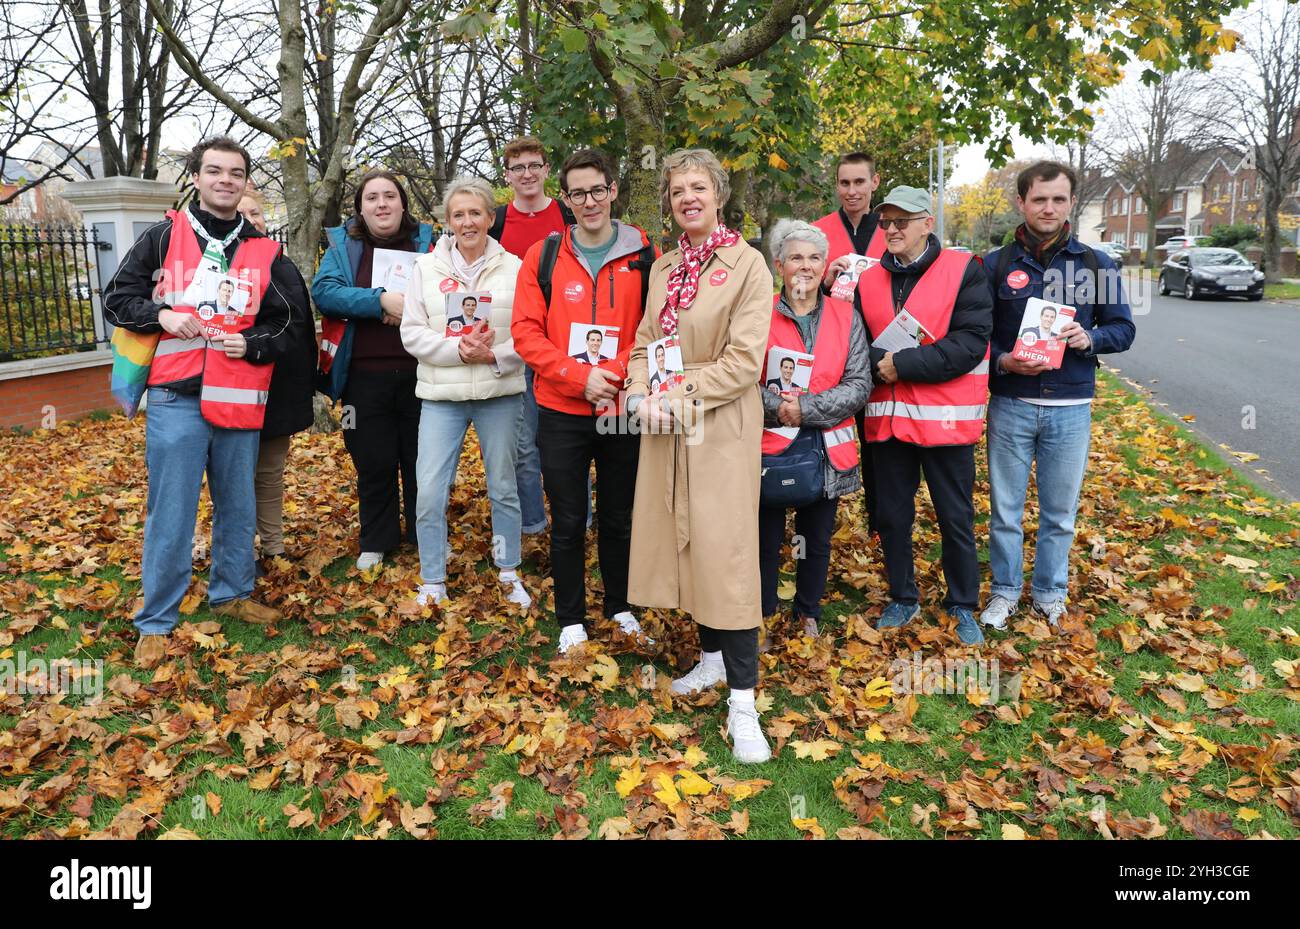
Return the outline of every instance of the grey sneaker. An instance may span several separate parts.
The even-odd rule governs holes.
[[[1017,604],[1007,598],[1000,595],[993,595],[980,617],[981,623],[1000,632],[1006,628],[1008,617],[1014,613]]]
[[[1067,612],[1066,602],[1062,599],[1049,602],[1035,602],[1034,606],[1036,611],[1045,617],[1053,628],[1059,628],[1061,618],[1065,616]]]

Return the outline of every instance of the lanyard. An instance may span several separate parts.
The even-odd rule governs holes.
[[[226,248],[236,240],[242,230],[244,220],[241,214],[237,224],[231,232],[220,241],[209,233],[191,211],[187,209],[185,214],[196,235],[205,242],[204,253],[200,263],[206,266],[212,266],[224,274],[228,269],[228,262],[226,256]]]

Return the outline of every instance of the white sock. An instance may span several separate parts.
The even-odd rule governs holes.
[[[734,688],[730,690],[730,700],[738,706],[749,708],[754,706],[755,700],[754,689],[736,689]]]
[[[712,665],[720,665],[724,662],[721,650],[713,652],[701,652],[702,657],[701,659],[702,663]]]
[[[519,579],[515,569],[504,569],[499,571],[499,579],[501,583],[510,583]]]

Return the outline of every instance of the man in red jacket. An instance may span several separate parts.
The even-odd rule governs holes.
[[[644,308],[644,281],[657,254],[642,229],[610,219],[618,188],[609,158],[591,148],[572,154],[559,171],[560,190],[577,218],[575,225],[532,246],[523,259],[514,296],[512,334],[517,352],[534,372],[538,417],[537,439],[545,489],[552,508],[551,555],[556,617],[561,626],[559,649],[562,653],[586,640],[585,539],[588,475],[593,459],[596,467],[598,554],[604,590],[604,614],[630,636],[641,632],[626,600],[633,496],[639,451],[639,435],[611,425],[619,406],[618,393],[627,376],[627,364]],[[593,330],[600,330],[602,361],[593,365],[577,359]]]

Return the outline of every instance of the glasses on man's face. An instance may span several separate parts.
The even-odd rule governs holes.
[[[879,227],[883,230],[888,231],[891,227],[902,231],[909,223],[922,220],[927,217],[923,216],[902,217],[889,219],[883,218],[879,220]]]
[[[510,166],[506,169],[510,174],[517,177],[526,174],[535,174],[540,173],[545,167],[545,163],[536,163],[520,164]]]
[[[582,206],[586,201],[589,195],[595,203],[603,202],[607,197],[611,190],[611,185],[593,187],[588,190],[577,190],[569,191],[564,195],[573,205]]]

